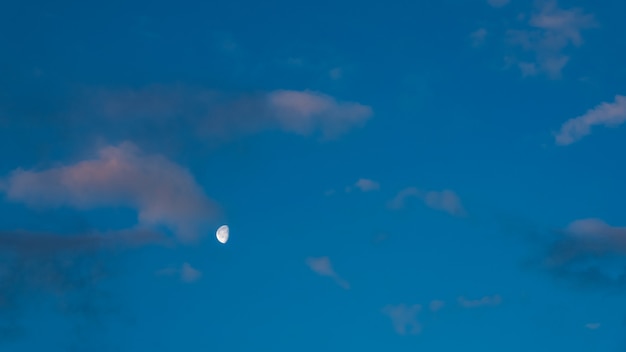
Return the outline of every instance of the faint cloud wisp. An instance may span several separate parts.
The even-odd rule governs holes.
[[[423,191],[413,187],[402,189],[391,201],[388,202],[388,207],[392,209],[400,209],[405,207],[408,199],[413,198],[419,198],[429,207],[433,209],[443,211],[455,216],[466,216],[467,214],[458,196],[455,192],[450,190],[434,191]]]
[[[400,335],[405,335],[409,334],[414,335],[421,333],[422,329],[422,325],[417,321],[417,315],[422,311],[422,306],[418,304],[408,306],[405,304],[400,304],[398,305],[387,305],[382,309],[382,313],[388,316],[391,320],[395,331]]]
[[[336,273],[328,257],[308,257],[306,261],[307,266],[314,272],[321,276],[329,277],[333,279],[338,285],[345,289],[350,289],[350,284]]]
[[[591,133],[591,129],[595,126],[616,127],[626,122],[626,96],[617,95],[613,103],[605,102],[588,111],[583,115],[566,121],[555,135],[555,141],[557,145],[566,146],[576,142]]]
[[[543,72],[551,78],[560,78],[562,70],[569,61],[571,57],[564,51],[572,46],[578,47],[583,44],[581,32],[596,25],[594,16],[586,13],[580,8],[563,9],[559,8],[556,1],[542,1],[537,3],[537,9],[531,16],[527,24],[529,28],[521,29],[511,29],[507,31],[508,42],[512,45],[532,54],[533,60],[514,60],[525,75],[534,75],[539,72]]]

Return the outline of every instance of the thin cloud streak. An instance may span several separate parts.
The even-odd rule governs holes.
[[[626,122],[626,96],[616,94],[614,102],[604,102],[588,111],[583,115],[566,121],[555,135],[555,141],[557,145],[566,146],[576,142],[590,134],[594,126],[617,127]]]

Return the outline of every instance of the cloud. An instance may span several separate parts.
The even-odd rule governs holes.
[[[332,80],[337,80],[341,79],[343,75],[343,71],[341,68],[337,67],[338,68],[334,68],[329,71],[329,75]]]
[[[558,278],[571,280],[582,286],[615,287],[624,287],[626,283],[626,227],[612,226],[599,219],[592,218],[573,221],[565,229],[556,232],[556,239],[547,245],[547,248],[541,262],[543,267]]]
[[[488,4],[493,7],[498,8],[506,6],[510,1],[511,0],[487,0]]]
[[[555,138],[556,144],[564,146],[569,145],[577,141],[590,134],[592,127],[597,126],[616,127],[626,122],[626,96],[617,95],[613,103],[604,102],[580,116],[566,121],[561,127],[558,133],[555,134]]]
[[[394,328],[397,333],[401,335],[409,334],[413,335],[421,333],[422,329],[422,325],[417,321],[417,314],[422,311],[422,306],[418,304],[408,306],[404,303],[399,305],[387,305],[382,309],[382,313],[388,316],[391,320]]]
[[[114,274],[112,264],[120,259],[120,254],[124,251],[149,244],[166,244],[165,239],[157,233],[143,229],[130,229],[103,233],[93,232],[70,235],[49,234],[24,231],[0,231],[0,339],[16,338],[24,331],[19,324],[21,314],[39,302],[50,302],[56,313],[63,315],[76,325],[76,329],[82,330],[87,323],[93,323],[99,326],[102,316],[114,313],[112,295],[100,285]]]
[[[320,133],[326,138],[335,138],[356,127],[363,126],[374,113],[371,107],[355,102],[338,100],[324,93],[313,91],[277,90],[252,94],[228,95],[205,89],[180,85],[152,85],[139,90],[129,89],[115,91],[101,90],[87,93],[87,103],[77,109],[78,115],[95,114],[132,126],[138,118],[142,120],[136,128],[146,128],[149,124],[166,128],[161,132],[167,132],[181,124],[195,126],[196,133],[202,136],[229,138],[257,133],[267,130],[278,130],[304,136]]]
[[[434,300],[430,302],[429,307],[432,312],[436,312],[440,310],[445,306],[445,302],[440,300]]]
[[[198,281],[202,277],[203,273],[189,264],[190,263],[185,262],[178,268],[174,267],[170,267],[160,270],[155,274],[159,275],[172,276],[174,275],[179,276],[181,281],[185,283],[192,283]]]
[[[480,299],[473,300],[469,300],[464,297],[459,297],[458,302],[461,307],[468,308],[475,308],[485,306],[496,306],[502,303],[502,299],[498,294],[493,296],[485,296]]]
[[[129,142],[114,146],[108,146],[100,149],[96,158],[82,161],[72,165],[60,166],[41,171],[15,170],[4,180],[6,197],[10,201],[21,202],[34,207],[54,207],[67,206],[82,209],[110,206],[127,206],[135,208],[138,212],[139,223],[148,226],[164,225],[173,230],[180,240],[187,242],[195,240],[199,237],[206,222],[215,216],[217,208],[206,196],[189,171],[159,155],[145,155]]]
[[[363,192],[368,192],[375,191],[380,189],[380,184],[377,182],[370,179],[360,178],[362,179],[357,180],[356,182],[353,186],[349,186],[346,188],[346,192],[351,192],[353,188],[354,187],[358,189]]]
[[[333,279],[338,285],[345,289],[349,289],[350,287],[349,283],[339,276],[334,270],[330,261],[329,257],[308,257],[306,261],[307,266],[314,272],[321,276],[329,277]]]
[[[472,45],[475,47],[481,46],[485,41],[486,37],[488,34],[487,30],[484,28],[479,28],[470,34],[470,38],[472,42]]]
[[[423,192],[414,187],[410,187],[400,190],[393,199],[388,202],[388,207],[392,209],[400,209],[405,207],[408,199],[415,197],[419,197]]]
[[[599,323],[588,323],[584,326],[588,329],[591,330],[596,330],[600,328],[601,324]]]
[[[184,263],[181,269],[181,280],[186,283],[191,283],[196,281],[200,279],[202,275],[202,273],[198,270],[194,268],[188,263]]]
[[[515,60],[525,75],[533,75],[540,72],[547,74],[550,78],[559,78],[563,69],[570,59],[569,55],[564,52],[571,47],[580,47],[583,43],[581,31],[594,27],[595,23],[593,15],[585,13],[581,8],[560,9],[555,1],[541,1],[527,23],[527,28],[521,29],[511,29],[507,31],[508,42],[513,46],[518,47],[532,55],[525,60]]]
[[[319,128],[326,137],[334,137],[343,133],[354,126],[362,125],[373,113],[370,107],[353,102],[339,102],[327,95],[321,93],[309,91],[299,91],[280,90],[271,92],[266,96],[270,108],[282,129],[299,134],[307,135]]]
[[[433,209],[443,211],[455,216],[464,216],[467,214],[458,196],[455,192],[450,190],[434,191],[423,191],[413,187],[409,187],[400,191],[387,205],[392,209],[400,209],[406,207],[406,201],[411,198],[419,198],[429,207]]]

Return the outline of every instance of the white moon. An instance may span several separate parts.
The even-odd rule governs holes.
[[[223,225],[219,227],[216,232],[216,237],[219,242],[223,244],[224,244],[228,241],[229,237],[229,228],[227,225]]]

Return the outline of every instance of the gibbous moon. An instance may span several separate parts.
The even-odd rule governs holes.
[[[229,237],[229,228],[227,225],[223,225],[219,227],[216,232],[216,237],[219,242],[223,244],[224,244],[228,241]]]

